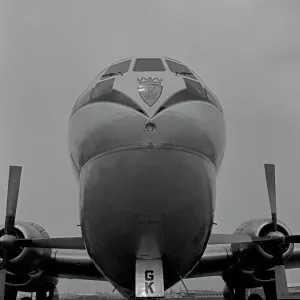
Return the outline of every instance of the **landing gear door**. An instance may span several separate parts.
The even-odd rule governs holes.
[[[136,259],[136,269],[135,292],[135,297],[164,297],[164,283],[163,276],[162,259]]]

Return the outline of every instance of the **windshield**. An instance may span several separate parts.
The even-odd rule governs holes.
[[[148,71],[165,71],[165,68],[163,64],[161,59],[157,58],[140,58],[136,59],[135,65],[133,69],[133,71],[139,72]]]

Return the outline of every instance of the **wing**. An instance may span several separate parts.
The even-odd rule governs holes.
[[[52,254],[49,265],[47,268],[47,274],[60,278],[75,279],[93,280],[106,281],[105,277],[98,271],[88,254],[86,250],[55,250]],[[232,250],[230,244],[225,245],[208,245],[200,261],[190,274],[185,278],[193,278],[215,276],[221,276],[223,272],[227,270],[236,262],[237,256]],[[285,265],[286,269],[300,268],[300,248],[295,247],[293,252]]]
[[[60,278],[75,279],[93,280],[106,281],[105,277],[98,271],[93,262],[89,256],[86,250],[64,250],[60,249],[58,250],[54,250],[49,261],[46,272],[47,275]]]
[[[285,264],[286,269],[289,269],[300,268],[300,247],[295,247],[292,254],[288,260]]]
[[[47,266],[46,274],[50,276],[61,278],[106,281],[105,277],[98,271],[86,250],[68,250],[60,249],[58,250],[54,250]],[[231,250],[231,245],[208,245],[199,263],[190,274],[185,278],[192,278],[214,276],[222,275],[222,272],[229,268],[234,261],[234,256]],[[298,254],[298,263],[300,266],[300,248]]]
[[[238,253],[233,251],[231,245],[227,244],[228,245],[208,245],[201,259],[197,265],[193,270],[186,278],[193,278],[215,276],[220,276],[233,265],[235,264],[238,258]],[[300,268],[300,247],[295,247],[291,255],[285,264],[285,268],[288,269]]]
[[[192,271],[186,278],[190,278],[205,277],[222,275],[222,273],[230,267],[234,262],[234,255],[231,249],[231,245],[208,245],[201,259],[197,265]]]

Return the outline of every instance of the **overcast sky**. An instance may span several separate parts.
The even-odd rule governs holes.
[[[270,217],[265,184],[263,163],[276,163],[279,219],[287,223],[294,234],[300,231],[299,205],[300,131],[299,89],[300,67],[300,1],[290,1],[211,1],[190,0],[186,1],[116,1],[70,1],[24,1],[2,0],[0,5],[0,89],[1,93],[0,124],[0,212],[3,219],[7,188],[8,168],[10,164],[22,164],[23,173],[17,219],[35,222],[43,226],[51,236],[79,236],[78,189],[68,156],[67,143],[67,130],[69,114],[76,99],[98,72],[114,61],[130,56],[147,55],[165,55],[184,62],[198,73],[219,98],[223,106],[227,125],[227,147],[222,168],[217,181],[216,232],[231,233],[244,221],[253,218]],[[59,286],[60,292],[80,292],[111,291],[113,287],[107,283],[61,280]],[[223,289],[222,279],[204,279],[186,280],[187,287],[191,289],[213,287]],[[300,270],[288,271],[288,282],[299,282]]]

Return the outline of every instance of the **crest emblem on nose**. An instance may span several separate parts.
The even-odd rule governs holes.
[[[161,95],[163,88],[162,83],[163,79],[162,78],[160,79],[156,77],[154,78],[150,77],[144,78],[146,77],[142,77],[137,79],[138,83],[138,91],[141,97],[147,105],[151,106],[156,103],[159,98]]]

